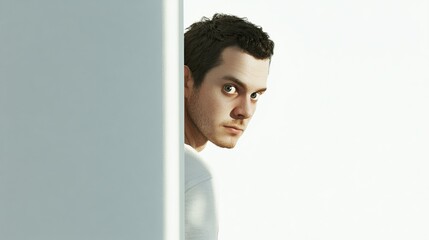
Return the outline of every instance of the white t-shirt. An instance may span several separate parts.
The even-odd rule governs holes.
[[[217,240],[218,232],[218,226],[215,201],[213,189],[212,176],[209,169],[199,155],[197,151],[190,146],[185,144],[185,226],[185,240]]]

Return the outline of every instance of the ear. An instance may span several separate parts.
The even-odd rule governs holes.
[[[192,75],[192,73],[190,69],[187,65],[184,65],[184,94],[185,98],[187,98],[192,95],[191,94],[194,86],[194,81]]]

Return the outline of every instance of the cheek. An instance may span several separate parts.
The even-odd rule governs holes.
[[[233,103],[221,92],[215,90],[218,89],[214,87],[209,91],[201,91],[199,96],[198,103],[201,112],[204,116],[206,122],[211,122],[214,124],[218,124],[223,122],[229,119],[231,110],[232,110],[231,106]]]
[[[207,108],[210,114],[216,119],[222,119],[228,116],[229,116],[230,107],[231,103],[227,101],[227,100],[224,95],[220,94],[213,94],[207,97]]]

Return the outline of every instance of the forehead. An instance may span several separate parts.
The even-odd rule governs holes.
[[[269,59],[260,60],[255,58],[249,54],[236,47],[229,47],[224,49],[220,57],[221,60],[219,65],[210,70],[207,74],[207,80],[218,80],[227,79],[224,77],[231,77],[235,78],[239,80],[246,85],[247,88],[252,89],[266,88],[266,83],[268,75],[270,62],[269,63]]]

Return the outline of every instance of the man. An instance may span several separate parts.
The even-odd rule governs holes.
[[[211,174],[198,154],[205,146],[208,141],[222,148],[233,148],[245,130],[255,111],[258,98],[265,92],[270,62],[273,53],[274,43],[262,29],[243,18],[222,14],[215,14],[211,19],[205,18],[191,25],[185,33],[185,64],[184,69],[185,127],[185,230],[186,240],[206,240],[217,239],[218,229]]]

